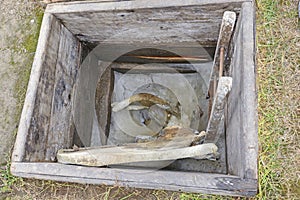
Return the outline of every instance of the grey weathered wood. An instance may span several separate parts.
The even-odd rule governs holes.
[[[41,32],[33,65],[25,101],[20,121],[20,125],[18,130],[18,134],[12,160],[16,160],[20,161],[25,160],[29,160],[33,161],[44,160],[44,155],[45,149],[49,126],[50,113],[51,113],[52,96],[54,87],[55,77],[55,68],[57,59],[59,42],[60,40],[60,23],[52,14],[45,14],[43,20],[43,24],[41,28]]]
[[[112,10],[119,10],[142,9],[152,9],[156,8],[179,7],[185,7],[190,6],[207,5],[228,4],[232,4],[240,8],[241,3],[251,0],[197,0],[183,1],[185,2],[180,1],[168,0],[164,1],[156,0],[152,0],[151,2],[144,0],[140,0],[135,2],[133,1],[124,1],[118,2],[112,1],[108,2],[104,2],[100,0],[96,0],[94,1],[70,2],[65,3],[48,5],[47,10],[45,11],[52,13],[64,13],[87,12],[92,12]]]
[[[223,17],[219,33],[219,36],[215,54],[214,59],[214,60],[211,72],[210,80],[208,89],[208,94],[210,98],[210,108],[213,100],[214,102],[215,91],[217,87],[219,76],[220,66],[223,66],[224,59],[223,61],[221,58],[225,59],[224,58],[224,53],[228,51],[229,44],[234,27],[236,19],[236,13],[228,11],[224,11]],[[222,53],[222,55],[219,54]]]
[[[58,55],[56,67],[55,80],[52,104],[50,123],[49,127],[49,131],[46,142],[46,151],[45,160],[49,160],[54,161],[56,156],[57,151],[62,148],[68,148],[72,147],[73,143],[73,122],[71,118],[72,101],[73,95],[72,93],[76,78],[78,69],[80,64],[80,44],[78,40],[73,36],[71,32],[61,25],[61,29],[60,42],[58,51]]]
[[[43,3],[47,4],[54,3],[59,3],[68,2],[68,4],[78,4],[76,5],[81,4],[89,3],[98,2],[115,2],[120,0],[43,0]]]
[[[147,56],[160,57],[169,56],[194,57],[199,59],[199,62],[206,62],[212,60],[215,50],[215,45],[211,46],[202,46],[197,43],[191,43],[187,43],[183,44],[179,43],[170,44],[166,45],[162,44],[149,44],[145,45],[135,44],[114,44],[108,43],[110,44],[103,43],[97,44],[99,43],[88,43],[86,46],[91,49],[96,47],[97,45],[101,46],[101,54],[98,56],[100,60],[107,61],[125,62],[134,63],[147,63],[162,62],[162,60],[148,59],[143,59],[136,56]],[[185,62],[190,61],[194,63],[196,62],[192,60],[182,61]],[[119,55],[116,60],[115,55]]]
[[[51,113],[52,98],[54,90],[55,76],[56,67],[58,54],[58,50],[60,39],[60,33],[61,25],[57,19],[53,18],[53,22],[51,33],[48,39],[48,49],[45,55],[43,67],[38,85],[38,89],[36,94],[35,105],[33,116],[31,116],[31,123],[28,132],[26,148],[25,160],[36,161],[41,161],[45,159],[45,150],[47,142],[47,138],[49,133],[49,124]]]
[[[11,171],[13,175],[30,178],[34,178],[52,180],[94,184],[105,184],[134,187],[171,190],[190,192],[196,192],[225,195],[242,196],[252,196],[256,194],[257,190],[257,180],[247,179],[242,179],[237,176],[217,174],[207,173],[191,173],[175,171],[136,169],[101,168],[95,167],[86,167],[70,165],[66,165],[58,163],[23,163],[13,162],[11,166]]]
[[[106,2],[98,3],[89,3],[81,5],[69,4],[49,5],[45,11],[52,13],[61,20],[66,27],[82,41],[109,43],[113,44],[117,43],[128,44],[161,44],[180,43],[184,44],[190,42],[197,43],[201,45],[206,44],[215,45],[218,37],[218,29],[222,19],[222,15],[225,10],[239,11],[242,0],[228,1],[229,0],[215,1],[202,1],[196,0],[181,2],[183,1],[161,1],[155,0],[150,2],[143,0],[138,1]],[[107,12],[112,10],[114,12]]]
[[[40,31],[40,35],[34,60],[31,71],[31,76],[29,82],[23,109],[22,112],[21,117],[15,144],[12,157],[12,161],[23,161],[25,154],[25,146],[26,142],[32,114],[34,109],[35,104],[34,103],[36,98],[36,94],[38,89],[39,78],[43,68],[43,59],[48,48],[48,38],[51,34],[51,30],[52,26],[51,25],[53,21],[53,15],[49,14],[44,14],[42,25]]]
[[[228,93],[230,92],[232,85],[232,78],[230,77],[221,77],[219,80],[218,86],[214,99],[211,112],[206,131],[207,133],[205,140],[206,143],[216,143],[219,138],[222,131],[219,130],[220,126],[225,121],[221,120],[224,118],[225,111],[224,111],[226,103]]]
[[[255,15],[252,3],[247,2],[243,4],[239,22],[239,28],[234,37],[234,51],[232,61],[233,62],[231,72],[233,78],[232,89],[228,99],[228,107],[226,123],[226,136],[228,160],[228,172],[231,174],[237,175],[243,178],[250,178],[257,179],[257,165],[258,143],[257,137],[258,132],[257,123],[257,104],[256,81],[255,52],[255,32],[254,19]]]

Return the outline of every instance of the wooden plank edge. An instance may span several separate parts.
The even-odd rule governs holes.
[[[250,1],[242,4],[242,15],[247,16],[242,18],[242,31],[243,48],[244,68],[244,83],[243,91],[247,91],[242,98],[244,102],[243,107],[243,111],[246,115],[244,121],[242,142],[244,149],[244,178],[252,178],[257,179],[258,175],[258,167],[257,163],[258,155],[258,114],[257,107],[258,103],[257,99],[256,76],[255,53],[255,28],[254,24],[255,16],[255,9]]]
[[[58,149],[63,148],[68,148],[72,147],[73,138],[71,117],[72,101],[71,99],[75,81],[77,75],[77,71],[80,65],[78,60],[80,59],[80,43],[78,40],[64,25],[60,24],[61,27],[57,61],[55,69],[55,81],[53,86],[53,90],[51,112],[49,122],[49,131],[47,137],[47,141],[45,155],[45,159],[48,160],[54,161]],[[61,83],[65,84],[62,91],[61,89]],[[67,92],[70,96],[66,95]],[[57,94],[57,90],[60,92]],[[72,47],[72,49],[68,49]],[[64,93],[60,93],[61,91]]]
[[[241,3],[249,1],[251,2],[253,0],[195,0],[181,1],[167,0],[163,1],[159,0],[151,0],[150,2],[147,0],[141,0],[137,1],[130,1],[108,2],[98,2],[100,1],[92,2],[85,2],[63,3],[48,4],[45,13],[51,13],[55,14],[64,13],[89,12],[104,11],[131,10],[138,9],[148,9],[161,8],[174,7],[195,6],[199,6],[199,5],[203,6],[211,4],[237,3]]]
[[[47,50],[47,42],[50,32],[51,26],[49,26],[55,18],[52,14],[45,13],[43,17],[42,23],[41,27],[36,51],[33,63],[32,65],[30,77],[28,85],[24,104],[21,115],[17,134],[13,152],[12,157],[12,161],[22,161],[25,154],[25,145],[28,132],[30,126],[31,118],[33,114],[38,84],[43,66],[43,62],[45,58],[45,54]]]
[[[257,193],[257,179],[242,179],[236,176],[219,174],[171,171],[151,170],[138,170],[126,169],[106,168],[84,167],[72,165],[65,165],[57,163],[34,163],[12,162],[11,167],[11,173],[15,176],[38,179],[51,180],[63,182],[71,182],[83,184],[96,184],[113,185],[125,187],[130,187],[150,189],[161,189],[173,191],[188,192],[208,194],[226,195],[235,196],[254,197]],[[202,180],[201,184],[195,185],[182,184],[180,180],[188,180],[192,182],[201,176],[203,181]],[[216,186],[211,188],[210,181],[215,179],[219,179],[222,181]],[[61,167],[70,172],[69,174],[59,173]],[[147,177],[147,181],[135,181],[142,176]],[[162,177],[161,182],[157,182],[156,177]],[[132,171],[135,171],[138,177],[133,177]],[[84,171],[87,176],[82,175],[83,170]],[[230,187],[223,188],[225,184]],[[168,182],[169,176],[172,181]],[[177,177],[182,177],[182,179],[175,178]],[[246,185],[245,187],[241,187],[241,185]],[[142,175],[138,173],[144,173]]]

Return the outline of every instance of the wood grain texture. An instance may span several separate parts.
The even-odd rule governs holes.
[[[189,192],[197,192],[213,194],[239,196],[252,196],[257,193],[256,180],[248,179],[242,179],[236,176],[207,173],[197,173],[173,171],[156,170],[136,169],[107,168],[87,167],[60,164],[58,163],[21,163],[13,162],[11,166],[11,171],[13,175],[30,178],[47,179],[59,181],[77,182],[78,183],[119,185],[120,186],[145,188],[171,190]]]
[[[247,2],[243,4],[241,15],[238,24],[239,29],[238,29],[234,36],[234,51],[232,61],[231,73],[233,78],[232,89],[228,99],[228,116],[226,122],[226,137],[227,147],[228,169],[229,173],[245,178],[250,178],[257,179],[257,162],[258,144],[257,113],[257,104],[256,81],[255,50],[254,46],[255,42],[254,11],[252,3]]]
[[[133,0],[125,1],[116,1],[112,0],[107,2],[100,0],[94,0],[92,1],[71,2],[56,4],[48,5],[46,12],[53,13],[53,14],[58,13],[67,13],[84,12],[107,11],[114,10],[118,11],[119,10],[142,9],[166,8],[171,7],[183,7],[197,5],[202,5],[202,6],[215,4],[233,4],[238,3],[239,6],[242,3],[247,1],[251,2],[251,0],[193,0],[185,1],[175,0],[177,1],[171,0],[167,0],[163,1],[159,0],[153,0],[150,2],[146,0],[132,1]]]
[[[196,57],[201,58],[200,62],[206,62],[212,60],[215,50],[215,46],[201,46],[197,43],[193,43],[183,44],[179,43],[167,45],[161,44],[155,44],[157,45],[151,44],[144,45],[132,44],[120,44],[86,43],[86,49],[94,49],[97,45],[101,46],[101,54],[97,56],[102,60],[109,62],[115,61],[116,62],[146,63],[153,63],[156,61],[153,59],[144,59],[136,57],[138,56],[144,56],[163,57],[167,56],[172,57],[170,56],[185,57]],[[162,63],[163,60],[159,60],[155,62],[158,62]],[[117,59],[114,55],[118,55]],[[189,62],[187,60],[182,62]],[[191,62],[196,63],[192,60]]]
[[[58,28],[57,23],[54,18],[52,14],[44,14],[43,20],[40,33],[41,33],[39,39],[36,52],[35,57],[32,68],[24,105],[21,116],[20,122],[13,153],[12,158],[13,161],[20,161],[24,160],[25,154],[26,141],[27,141],[29,133],[28,132],[31,125],[31,118],[34,112],[35,103],[37,95],[39,88],[40,77],[42,73],[43,69],[44,60],[48,49],[54,51],[54,55],[56,55],[55,48],[57,44],[53,45],[48,43],[49,37],[58,37],[57,35],[53,36],[53,27]]]
[[[51,43],[49,48],[48,46],[48,42],[50,35],[54,34],[53,31],[53,27],[55,20],[52,14],[48,14],[46,13],[43,18],[42,27],[41,25],[40,35],[34,60],[31,71],[31,74],[29,82],[25,100],[24,105],[21,116],[17,135],[13,153],[12,158],[13,161],[20,161],[24,160],[25,154],[25,149],[26,143],[28,136],[28,132],[31,122],[31,118],[33,114],[35,105],[36,98],[37,93],[41,74],[42,74],[44,61],[46,53],[48,49],[54,50]],[[59,27],[56,24],[55,22],[55,27]],[[55,56],[55,51],[54,54]]]
[[[56,66],[55,79],[54,89],[52,103],[50,123],[48,136],[46,142],[46,151],[45,160],[49,160],[54,161],[56,156],[57,151],[62,148],[68,148],[72,147],[73,143],[74,126],[72,120],[71,111],[72,107],[73,89],[77,75],[77,73],[80,63],[80,42],[73,36],[71,32],[61,25],[61,31],[57,62]]]
[[[112,44],[116,43],[127,44],[156,44],[185,43],[194,42],[203,45],[215,45],[218,37],[218,30],[222,19],[223,11],[228,10],[239,12],[241,1],[222,1],[215,4],[211,1],[150,1],[152,2],[143,1],[136,1],[97,3],[93,3],[82,5],[49,5],[46,11],[52,13],[61,20],[66,27],[82,41],[97,42]],[[176,6],[180,6],[179,10]]]
[[[27,93],[23,111],[20,122],[18,137],[16,141],[16,150],[13,156],[13,160],[17,158],[19,160],[28,160],[33,161],[44,160],[44,155],[48,132],[51,111],[52,97],[54,88],[55,76],[55,68],[57,60],[59,42],[60,40],[60,29],[61,27],[59,22],[53,15],[45,14],[43,21],[43,25],[41,29],[41,37],[37,49],[37,53],[33,65]],[[22,137],[22,139],[18,138]]]

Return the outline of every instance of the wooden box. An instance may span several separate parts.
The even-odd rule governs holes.
[[[11,171],[13,175],[22,177],[94,184],[105,184],[144,188],[161,189],[190,192],[239,196],[254,196],[257,192],[257,155],[258,151],[257,132],[257,99],[255,78],[256,74],[255,59],[255,16],[254,5],[251,0],[193,0],[187,1],[167,0],[137,1],[92,1],[51,4],[47,6],[44,16],[25,101],[12,158]],[[77,73],[86,54],[86,47],[90,44],[101,43],[118,52],[118,45],[185,45],[195,42],[209,51],[216,47],[221,22],[224,11],[233,11],[237,13],[237,20],[230,46],[230,51],[227,62],[229,69],[229,73],[233,78],[233,84],[226,107],[225,136],[226,171],[222,173],[190,172],[174,170],[151,170],[130,168],[126,169],[99,167],[87,167],[72,165],[66,165],[55,162],[55,155],[58,149],[72,147],[74,143],[75,126],[71,112],[74,86],[76,86]],[[182,37],[183,33],[190,37]],[[113,33],[118,36],[112,38]],[[156,30],[155,34],[150,30]]]

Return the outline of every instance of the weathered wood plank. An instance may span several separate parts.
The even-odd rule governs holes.
[[[225,113],[224,109],[225,109],[226,102],[227,96],[231,89],[232,85],[232,78],[230,77],[221,77],[219,80],[218,86],[214,99],[212,107],[211,113],[207,127],[206,132],[207,134],[205,140],[206,143],[216,143],[219,138],[222,131],[220,130],[219,129],[222,124]]]
[[[116,11],[120,10],[141,9],[167,8],[170,7],[183,7],[196,5],[200,5],[204,6],[209,5],[224,4],[228,4],[241,5],[241,3],[252,0],[197,0],[183,1],[185,2],[180,1],[168,0],[163,1],[157,0],[153,0],[150,2],[146,0],[132,1],[120,1],[122,2],[116,1],[104,2],[100,0],[96,0],[94,1],[70,2],[48,5],[46,12],[53,13],[53,14],[58,13],[63,13],[86,12],[92,12],[112,10],[116,10]]]
[[[71,32],[61,25],[61,31],[57,62],[56,68],[54,89],[53,96],[50,123],[48,136],[47,139],[46,149],[45,160],[55,161],[57,151],[62,148],[68,148],[72,147],[73,137],[73,127],[71,117],[72,101],[73,95],[72,93],[76,78],[78,69],[80,64],[80,44],[78,40],[73,36]]]
[[[234,51],[232,61],[231,73],[233,78],[232,89],[228,99],[228,116],[226,122],[226,133],[228,168],[229,173],[245,178],[250,178],[257,179],[257,154],[258,150],[257,131],[257,101],[256,84],[255,49],[254,47],[255,41],[254,12],[252,3],[244,3],[238,25],[239,28],[234,37]]]
[[[42,25],[40,31],[40,36],[38,40],[38,43],[34,61],[32,66],[30,79],[28,85],[28,87],[25,100],[24,105],[21,116],[17,135],[13,153],[12,157],[12,161],[23,161],[25,154],[25,146],[31,119],[33,113],[38,85],[40,77],[43,67],[43,58],[44,58],[48,48],[47,44],[48,39],[51,34],[51,26],[53,19],[53,15],[49,14],[44,14]]]
[[[257,104],[256,76],[255,51],[256,53],[255,44],[255,8],[253,4],[249,2],[243,4],[243,15],[242,19],[243,29],[243,67],[244,67],[243,78],[244,83],[243,88],[243,100],[242,109],[244,114],[247,114],[245,118],[243,118],[243,135],[242,133],[244,158],[243,163],[244,165],[243,178],[257,179],[258,177],[257,158],[258,160],[258,121]]]
[[[49,124],[51,113],[52,97],[54,89],[56,67],[58,55],[58,50],[60,39],[61,23],[54,18],[51,26],[52,28],[52,32],[48,38],[48,42],[47,51],[44,59],[43,68],[38,85],[38,89],[36,95],[35,106],[33,115],[31,119],[31,124],[28,131],[29,133],[27,139],[26,151],[26,155],[25,159],[32,161],[43,161],[45,158],[45,152],[48,134],[49,134]]]
[[[53,90],[55,78],[55,69],[58,52],[57,52],[60,39],[60,23],[52,14],[45,14],[44,16],[36,53],[32,69],[25,101],[20,121],[16,143],[12,159],[20,161],[25,160],[29,160],[33,161],[44,160],[44,154],[47,136],[48,132]]]
[[[168,57],[177,56],[184,57],[199,58],[199,62],[206,62],[211,60],[214,55],[215,49],[215,44],[208,46],[202,46],[197,43],[189,43],[183,43],[185,44],[177,43],[165,45],[163,44],[149,44],[145,45],[129,44],[122,44],[90,43],[85,43],[86,49],[94,49],[97,45],[101,46],[101,53],[102,54],[98,55],[100,60],[111,62],[113,61],[116,62],[145,63],[154,62],[154,59],[150,60],[151,59],[143,59],[136,56],[162,57]],[[186,62],[190,61],[194,63],[196,62],[192,60],[186,60]],[[155,62],[162,62],[162,60],[158,60]],[[115,55],[119,55],[116,60]]]
[[[66,27],[82,41],[97,42],[102,42],[110,44],[118,43],[127,44],[156,44],[185,43],[192,42],[200,44],[215,44],[217,40],[219,25],[222,19],[222,15],[225,10],[239,12],[242,1],[229,1],[225,0],[216,2],[212,1],[199,1],[195,0],[182,2],[183,1],[145,1],[134,1],[97,3],[93,3],[81,5],[48,5],[46,12],[52,13],[61,20]],[[113,10],[112,13],[107,11]],[[179,5],[181,9],[177,9]]]
[[[235,12],[225,11],[223,15],[222,23],[220,28],[218,41],[214,58],[213,67],[212,65],[210,80],[208,89],[208,95],[210,98],[210,110],[214,99],[215,93],[218,83],[219,75],[221,76],[223,72],[224,53],[228,51],[229,44],[233,30],[235,24],[236,18],[236,14]]]
[[[158,170],[134,169],[103,168],[93,167],[86,167],[70,165],[66,165],[57,163],[21,163],[13,162],[11,166],[11,171],[13,175],[30,178],[34,178],[52,180],[94,184],[104,184],[143,188],[158,189],[172,190],[188,192],[197,192],[213,194],[240,196],[252,196],[256,194],[257,190],[257,180],[247,179],[242,179],[236,176],[207,173],[198,173]]]

